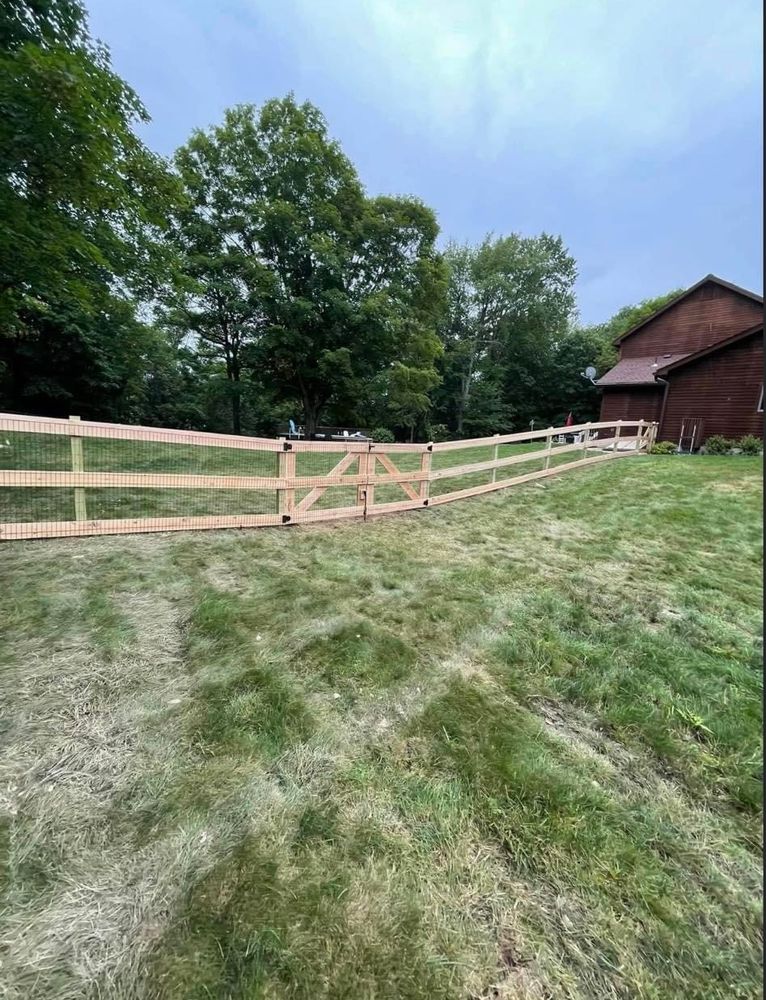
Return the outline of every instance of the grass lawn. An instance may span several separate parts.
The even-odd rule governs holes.
[[[0,935],[3,989],[9,1000],[275,998],[455,998],[629,998],[703,1000],[760,996],[761,461],[756,459],[652,457],[616,462],[452,505],[361,523],[247,531],[6,543],[0,546],[0,661],[4,706],[0,763],[4,897]]]

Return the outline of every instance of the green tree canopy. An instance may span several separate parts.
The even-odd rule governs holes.
[[[117,338],[115,330],[134,321],[126,302],[132,293],[147,293],[156,283],[166,263],[160,237],[176,184],[162,162],[143,145],[132,129],[147,116],[134,91],[111,69],[107,51],[90,39],[82,5],[74,0],[11,0],[0,9],[0,387],[12,405],[44,406],[45,397],[57,408],[75,400],[79,392],[70,383],[104,376],[100,391],[92,384],[91,402],[108,407],[117,386],[126,382],[113,373],[135,363],[119,355],[134,348],[132,336]],[[82,372],[51,363],[56,356],[79,360]],[[35,371],[36,387],[28,385],[25,370]]]
[[[134,91],[111,69],[107,51],[89,38],[82,6],[73,0],[13,0],[0,14],[0,264],[0,322],[11,325],[31,299],[52,297],[90,303],[96,279],[112,278],[129,284],[146,285],[153,276],[167,201],[174,185],[161,160],[144,146],[132,129],[148,117]]]
[[[546,410],[546,404],[539,389],[556,343],[567,335],[574,307],[575,262],[559,237],[543,234],[538,237],[524,237],[515,234],[501,238],[487,237],[479,247],[449,245],[446,256],[450,274],[447,315],[441,329],[444,345],[443,370],[444,382],[439,394],[439,417],[459,434],[484,434],[523,425]]]
[[[174,314],[223,359],[234,388],[233,422],[238,423],[237,401],[243,365],[268,380],[278,399],[299,400],[309,432],[328,403],[339,409],[353,407],[368,386],[397,360],[435,377],[434,360],[440,349],[434,330],[444,286],[442,266],[434,245],[438,230],[433,212],[413,197],[366,197],[353,165],[328,135],[325,120],[314,106],[288,98],[269,101],[259,109],[247,104],[227,111],[222,125],[195,133],[175,157],[188,197],[188,206],[178,215],[177,242],[183,254],[186,286]]]

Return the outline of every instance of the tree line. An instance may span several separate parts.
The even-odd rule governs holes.
[[[76,0],[6,0],[0,13],[0,409],[46,415],[78,414],[91,418],[240,433],[270,434],[290,417],[310,432],[320,423],[384,429],[403,439],[479,435],[561,423],[570,411],[578,421],[597,417],[599,394],[580,373],[591,363],[601,372],[614,362],[612,339],[676,293],[624,309],[604,325],[578,324],[575,296],[576,263],[560,236],[489,235],[479,245],[440,244],[435,211],[413,196],[370,196],[316,106],[287,97],[228,109],[220,125],[196,130],[169,160],[150,151],[135,131],[149,116],[135,92],[111,67],[108,50],[89,35],[85,8]]]

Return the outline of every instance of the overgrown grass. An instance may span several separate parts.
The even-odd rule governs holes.
[[[373,522],[242,532],[7,543],[0,548],[4,712],[2,770],[4,905],[2,930],[4,986],[10,998],[454,998],[747,998],[760,995],[761,462],[757,459],[650,457],[615,463],[474,500]]]

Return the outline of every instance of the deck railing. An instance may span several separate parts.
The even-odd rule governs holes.
[[[0,414],[0,540],[298,524],[370,516],[434,506],[648,451],[656,435],[656,424],[642,420],[590,423],[474,439],[433,443],[389,444],[351,439],[325,442],[259,438],[64,419]]]

